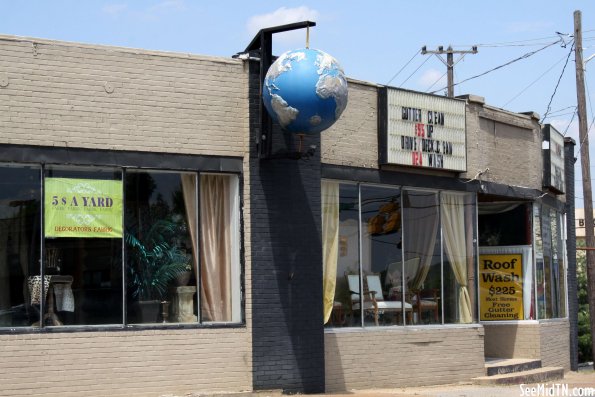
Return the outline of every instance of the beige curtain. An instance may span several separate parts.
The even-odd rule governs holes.
[[[196,178],[196,174],[186,173],[181,174],[184,203],[186,212],[188,228],[190,233],[192,247],[193,261],[193,273],[197,276],[198,261],[197,242],[197,233],[198,229],[197,224],[196,188],[197,179]]]
[[[408,287],[413,290],[419,290],[424,282],[430,269],[431,263],[433,257],[439,223],[438,202],[438,196],[436,193],[405,191],[406,195],[403,222],[404,246],[406,253],[406,260],[416,258],[420,258],[420,260],[415,268],[405,269],[406,275],[408,279]],[[411,261],[407,263],[415,263]]]
[[[458,299],[458,306],[459,312],[458,323],[472,323],[472,311],[471,302],[468,289],[467,264],[467,242],[468,238],[465,226],[465,194],[443,192],[441,195],[441,209],[444,241],[449,262],[459,286]],[[468,232],[473,233],[471,228]]]
[[[232,292],[231,279],[232,255],[232,239],[230,231],[233,211],[230,189],[231,178],[224,175],[201,175],[200,184],[200,194],[201,234],[200,239],[201,275],[201,296],[202,316],[203,320],[216,322],[232,320],[232,301],[231,296]]]
[[[328,323],[332,311],[335,293],[338,256],[339,226],[339,182],[323,181],[321,186],[322,234],[323,258],[323,284],[324,324]]]

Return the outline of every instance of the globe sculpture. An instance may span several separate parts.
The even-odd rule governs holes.
[[[343,70],[334,58],[320,50],[304,48],[285,52],[270,67],[265,77],[262,95],[264,104],[270,116],[286,131],[303,134],[313,134],[322,132],[337,121],[347,105],[348,94],[347,83]]]

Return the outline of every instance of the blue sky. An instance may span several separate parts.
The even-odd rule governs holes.
[[[595,54],[595,4],[593,0],[440,1],[436,0],[414,1],[272,1],[112,0],[3,1],[0,34],[44,38],[87,43],[220,56],[229,56],[244,49],[260,28],[311,19],[318,24],[310,31],[310,47],[324,50],[337,58],[349,77],[425,92],[437,90],[441,95],[446,84],[445,67],[436,56],[418,54],[424,44],[429,49],[451,45],[457,50],[466,50],[478,44],[478,53],[467,55],[455,65],[455,83],[493,69],[532,52],[539,51],[523,59],[456,86],[455,94],[473,94],[485,97],[487,104],[517,112],[534,111],[559,130],[578,140],[578,125],[573,113],[576,103],[574,53],[570,53],[573,27],[573,11],[582,10],[584,57]],[[275,54],[305,45],[305,31],[273,36]],[[589,124],[594,118],[589,99],[595,102],[595,67],[594,60],[586,66],[587,106]],[[590,132],[591,159],[595,165],[595,140]],[[582,206],[581,182],[577,186],[577,208]],[[577,177],[580,181],[580,167],[576,166]],[[563,76],[562,70],[570,54]]]

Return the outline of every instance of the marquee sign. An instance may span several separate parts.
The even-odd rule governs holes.
[[[114,238],[122,238],[122,192],[123,188],[122,181],[64,178],[45,178],[45,237]]]
[[[465,101],[456,99],[420,93],[386,87],[380,94],[381,100],[379,106],[380,132],[385,135],[381,156],[381,163],[466,172],[466,166]]]

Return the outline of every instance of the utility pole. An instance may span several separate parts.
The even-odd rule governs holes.
[[[582,32],[581,11],[577,9],[574,13],[575,64],[576,68],[576,84],[580,147],[583,190],[585,225],[586,255],[586,263],[588,296],[590,319],[590,327],[592,339],[592,347],[595,339],[595,251],[591,248],[595,247],[592,192],[590,172],[589,144],[588,139],[588,127],[586,109],[583,54],[582,41]],[[592,358],[595,363],[595,348],[593,348]]]
[[[472,46],[472,50],[453,50],[452,46],[449,45],[445,51],[443,46],[439,46],[437,50],[432,50],[428,51],[425,45],[422,47],[421,52],[422,55],[430,54],[434,54],[446,65],[447,69],[447,97],[454,97],[454,65],[464,58],[465,54],[476,54],[478,51],[476,46]],[[461,54],[461,56],[455,63],[453,60],[453,54]],[[447,58],[446,61],[439,55],[446,54]]]

